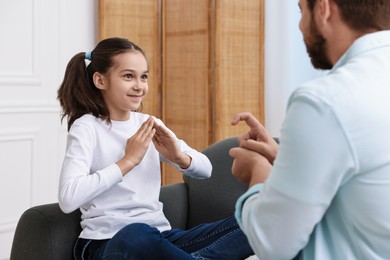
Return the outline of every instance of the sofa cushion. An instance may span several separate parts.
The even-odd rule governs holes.
[[[186,227],[188,212],[188,198],[187,185],[184,183],[177,183],[163,186],[160,191],[160,200],[163,204],[163,210],[164,214],[167,218],[171,224],[172,228],[176,228],[185,229]]]
[[[213,167],[212,176],[208,179],[199,180],[184,176],[184,182],[188,185],[189,201],[187,228],[190,228],[202,223],[210,222],[231,216],[233,215],[234,211],[235,203],[239,196],[243,194],[247,189],[247,184],[241,183],[232,175],[231,169],[233,160],[228,153],[232,147],[237,147],[238,145],[237,137],[233,137],[231,138],[225,139],[210,146],[202,152],[210,159],[210,160]]]

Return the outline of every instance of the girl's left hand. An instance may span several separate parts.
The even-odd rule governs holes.
[[[154,127],[156,131],[154,136],[152,140],[158,152],[168,160],[174,163],[179,165],[180,167],[184,169],[189,167],[191,163],[191,157],[181,151],[177,145],[176,141],[164,127],[155,123]]]

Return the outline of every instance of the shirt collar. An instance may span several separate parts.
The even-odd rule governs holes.
[[[330,72],[332,72],[345,64],[350,60],[355,57],[365,52],[369,51],[373,49],[385,47],[390,47],[390,30],[385,30],[367,34],[364,35],[355,40],[349,48],[341,57],[335,64]]]

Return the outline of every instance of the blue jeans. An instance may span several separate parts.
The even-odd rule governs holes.
[[[110,239],[104,240],[91,240],[79,238],[75,246],[74,255],[76,259],[103,259],[107,260],[116,259],[142,259],[161,260],[209,259],[244,259],[253,254],[253,252],[244,233],[240,229],[234,217],[229,218],[211,223],[199,225],[191,229],[187,230],[174,229],[162,232],[155,228],[145,224],[139,223],[130,224],[122,229]]]

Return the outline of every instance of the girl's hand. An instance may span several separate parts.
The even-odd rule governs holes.
[[[130,138],[127,141],[125,149],[125,154],[122,159],[117,162],[117,164],[121,170],[123,176],[125,175],[132,169],[141,162],[144,156],[155,133],[155,129],[153,128],[154,122],[152,118],[153,117],[149,117],[142,125],[138,131]]]
[[[158,152],[168,160],[176,164],[178,164],[181,168],[185,169],[189,167],[191,163],[191,157],[181,151],[178,146],[175,139],[170,134],[164,127],[155,123],[154,127],[155,127],[156,131],[153,138],[153,142]]]

